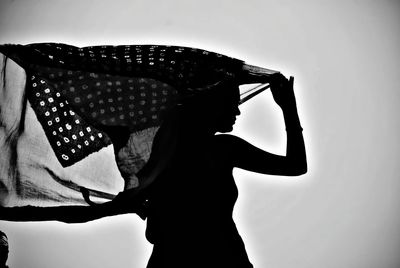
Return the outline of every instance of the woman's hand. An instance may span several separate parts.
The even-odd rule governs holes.
[[[275,102],[284,110],[296,108],[296,104],[295,97],[293,89],[293,77],[290,77],[290,80],[286,79],[287,78],[280,73],[278,73],[273,75],[270,82],[270,86],[273,97]]]

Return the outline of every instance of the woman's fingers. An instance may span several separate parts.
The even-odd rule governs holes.
[[[277,74],[274,78],[271,83],[271,91],[274,99],[277,104],[282,108],[289,106],[295,103],[294,93],[293,88],[293,81],[295,80],[291,76],[289,80],[281,74]]]

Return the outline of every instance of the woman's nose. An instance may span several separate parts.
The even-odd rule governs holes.
[[[237,115],[237,116],[241,114],[239,107],[236,107],[235,111],[235,115]]]

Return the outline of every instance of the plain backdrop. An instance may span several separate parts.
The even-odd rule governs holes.
[[[159,1],[134,0],[128,1],[0,0],[0,43],[62,42],[79,46],[106,44],[169,44],[191,46],[210,50],[245,60],[249,63],[281,71],[286,75],[295,77],[295,89],[308,153],[309,171],[306,175],[294,178],[260,175],[239,170],[234,171],[240,194],[234,215],[252,261],[256,268],[270,267],[275,268],[400,268],[400,182],[399,178],[400,130],[399,110],[400,58],[400,2],[387,0],[375,1],[335,0],[278,1],[260,0],[209,0],[195,1],[181,0]],[[145,223],[135,215],[124,215],[85,224],[71,225],[50,222],[40,223],[16,223],[0,221],[0,228],[9,235],[10,250],[9,263],[10,268],[129,267],[145,267],[152,246],[144,238]],[[285,150],[285,133],[282,115],[267,91],[243,105],[233,133],[268,151],[284,154]]]

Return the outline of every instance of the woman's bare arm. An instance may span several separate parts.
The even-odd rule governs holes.
[[[102,204],[104,205],[92,206],[68,206],[46,207],[25,206],[17,207],[0,207],[0,220],[24,222],[29,221],[58,221],[68,223],[81,223],[99,219],[103,217],[115,215],[118,214],[112,208],[111,204]]]
[[[4,207],[0,206],[0,220],[24,222],[29,221],[57,221],[67,223],[83,223],[99,219],[105,217],[131,213],[136,213],[143,218],[142,207],[144,200],[142,196],[131,191],[121,192],[114,200],[105,203],[88,206],[81,205],[46,207],[27,206],[15,207]]]

